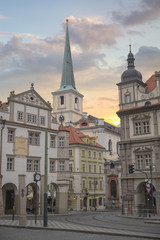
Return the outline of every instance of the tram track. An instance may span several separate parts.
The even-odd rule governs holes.
[[[157,225],[152,225],[152,228],[149,227],[145,223],[138,221],[137,223],[134,221],[131,222],[128,218],[129,222],[124,222],[121,217],[119,217],[115,216],[115,214],[110,214],[107,220],[106,215],[102,214],[101,216],[96,214],[91,215],[93,214],[85,215],[87,214],[81,215],[77,214],[77,219],[75,215],[65,217],[63,222],[67,222],[76,224],[84,226],[95,227],[113,229],[119,230],[135,231],[141,233],[151,233],[160,234],[160,233],[159,229]]]

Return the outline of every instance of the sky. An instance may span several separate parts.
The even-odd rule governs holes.
[[[61,81],[64,50],[64,44],[66,25],[66,18],[70,19],[68,24],[76,89],[84,96],[83,107],[83,111],[98,118],[104,118],[108,123],[119,124],[119,119],[116,113],[119,107],[118,87],[116,84],[120,82],[122,73],[127,69],[127,56],[129,52],[129,44],[131,44],[132,52],[135,57],[135,68],[142,73],[144,83],[156,71],[160,71],[160,0],[86,0],[33,0],[0,0],[0,101],[6,102],[10,92],[14,90],[16,94],[30,89],[31,83],[34,83],[35,90],[47,101],[53,102],[51,93],[59,89]]]

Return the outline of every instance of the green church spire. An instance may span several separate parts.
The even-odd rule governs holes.
[[[69,89],[76,89],[75,85],[74,74],[73,70],[72,59],[70,45],[69,37],[68,26],[68,18],[66,21],[66,32],[65,45],[64,56],[63,63],[63,67],[61,83],[60,89],[62,90]]]

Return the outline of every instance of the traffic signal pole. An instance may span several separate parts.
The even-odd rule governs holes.
[[[43,226],[46,227],[48,226],[48,221],[47,210],[47,206],[48,202],[46,201],[48,200],[47,197],[48,188],[47,190],[48,180],[48,132],[46,129],[45,134],[45,166],[44,181],[44,211],[43,222]]]

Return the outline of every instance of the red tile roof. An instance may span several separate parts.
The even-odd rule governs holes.
[[[65,128],[69,130],[69,144],[80,143],[78,144],[89,145],[94,146],[102,148],[104,148],[104,147],[97,143],[95,144],[97,145],[90,144],[92,143],[88,144],[81,139],[85,137],[88,136],[84,134],[72,126],[69,126]]]
[[[67,127],[65,127],[61,124],[59,127],[59,131],[70,131],[65,128]]]
[[[7,102],[3,103],[0,104],[0,105],[4,107],[7,106]]]
[[[146,82],[147,85],[146,88],[148,91],[149,92],[151,92],[156,86],[156,76],[154,75],[152,75]]]

